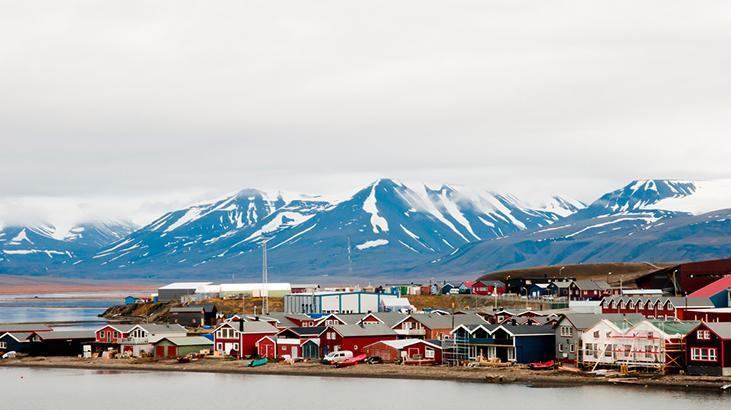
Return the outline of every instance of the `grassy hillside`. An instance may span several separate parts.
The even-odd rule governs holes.
[[[540,277],[557,278],[572,277],[580,280],[584,279],[607,280],[612,285],[619,285],[620,279],[626,284],[634,281],[635,279],[660,268],[671,266],[668,264],[657,264],[642,262],[631,262],[629,263],[606,263],[584,264],[574,264],[546,266],[491,272],[480,277],[480,279],[489,279],[506,280],[508,276],[512,278],[530,277],[531,278]]]

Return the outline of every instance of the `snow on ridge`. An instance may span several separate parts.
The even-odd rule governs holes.
[[[645,207],[645,209],[670,211],[679,212],[686,212],[695,215],[701,214],[717,210],[731,208],[731,179],[720,179],[718,180],[697,181],[693,182],[696,188],[693,194],[683,196],[679,196],[663,199],[654,204]]]
[[[380,180],[371,186],[371,190],[369,195],[363,203],[363,210],[371,215],[370,218],[370,222],[374,233],[387,232],[389,231],[388,221],[384,218],[378,213],[376,194],[376,188]]]
[[[9,243],[11,245],[18,245],[25,241],[32,245],[35,244],[28,238],[26,230],[24,227],[15,237],[12,237]]]
[[[247,242],[261,237],[265,235],[276,231],[284,227],[291,227],[300,225],[315,216],[315,214],[306,215],[296,212],[286,211],[278,214],[270,221],[242,241]],[[287,221],[284,221],[286,217]]]
[[[390,241],[383,239],[377,239],[375,240],[371,240],[355,246],[358,250],[363,250],[376,247],[388,245]]]

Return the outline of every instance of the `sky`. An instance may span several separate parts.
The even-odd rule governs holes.
[[[300,1],[10,1],[0,0],[0,176],[0,222],[121,218],[143,223],[167,210],[248,187],[332,194],[352,192],[380,177],[465,185],[513,194],[531,201],[559,193],[587,201],[638,178],[714,179],[731,177],[731,52],[731,3],[727,1],[621,0],[542,1],[538,0]]]

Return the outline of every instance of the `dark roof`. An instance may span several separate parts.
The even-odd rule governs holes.
[[[17,341],[20,342],[26,342],[27,340],[26,339],[34,332],[5,332],[7,333],[0,334],[0,339],[7,337],[11,337]]]
[[[325,326],[317,326],[313,327],[290,327],[281,331],[291,331],[297,334],[302,336],[315,335],[319,335],[328,328]]]
[[[95,330],[83,330],[61,331],[54,331],[56,330],[48,332],[36,332],[32,333],[39,337],[43,340],[60,340],[83,339],[88,339],[90,340],[95,339]]]
[[[215,305],[211,303],[206,303],[208,304],[188,305],[189,306],[174,307],[170,309],[170,312],[200,312],[202,311],[207,313],[211,313],[215,310]]]
[[[526,336],[548,334],[553,335],[555,332],[552,326],[544,325],[502,325],[500,326],[512,334],[516,336]]]
[[[397,335],[396,332],[389,327],[384,325],[379,324],[377,325],[335,325],[331,327],[343,337],[355,337],[372,336],[393,335]]]
[[[7,324],[3,325],[0,325],[0,334],[7,332],[22,332],[45,331],[50,331],[53,329],[47,325],[43,324]]]

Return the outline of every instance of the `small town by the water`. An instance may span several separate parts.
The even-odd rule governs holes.
[[[429,283],[385,283],[374,285],[323,286],[317,284],[269,283],[174,282],[160,286],[153,292],[127,295],[123,304],[108,307],[97,324],[67,331],[68,324],[29,322],[0,325],[0,366],[145,370],[445,380],[536,385],[569,385],[596,384],[722,391],[731,389],[731,259],[660,266],[640,275],[593,275],[593,279],[580,279],[580,267],[556,267],[555,274],[508,276],[490,275],[466,281],[435,280]]]

